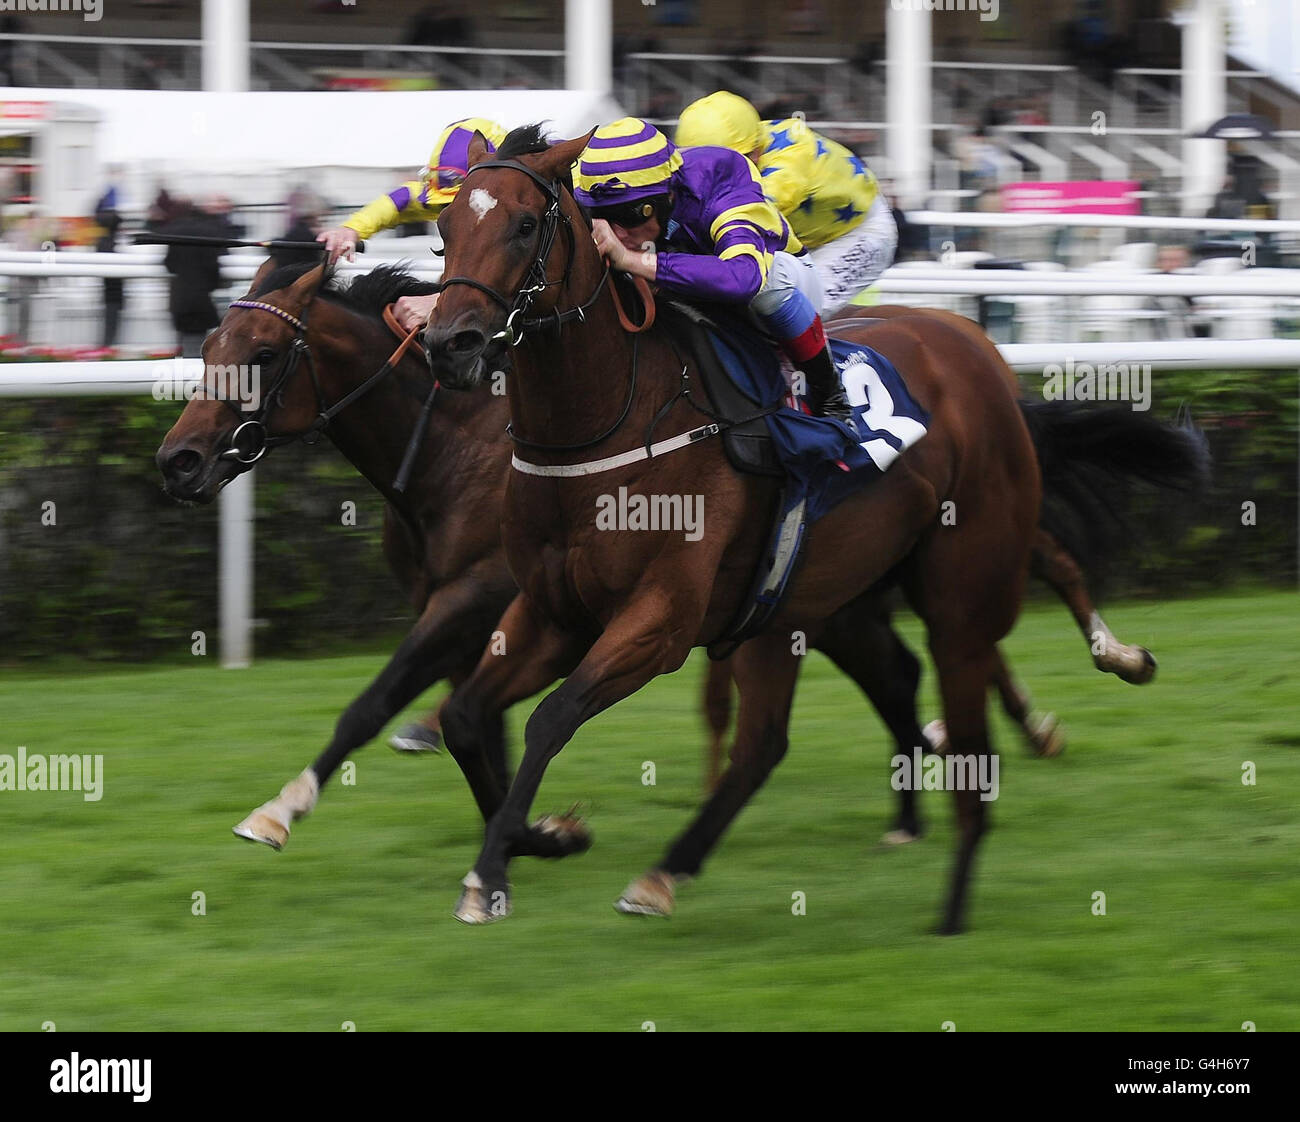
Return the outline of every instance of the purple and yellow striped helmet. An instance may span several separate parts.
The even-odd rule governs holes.
[[[579,158],[574,181],[574,195],[578,202],[593,210],[601,210],[668,193],[672,176],[682,165],[682,158],[673,144],[658,130],[644,120],[627,117],[598,128]]]
[[[447,202],[453,197],[468,169],[468,147],[476,130],[486,138],[489,152],[494,152],[505,138],[506,130],[494,122],[483,118],[467,118],[449,124],[439,136],[429,160],[424,177],[430,188],[430,196],[444,195]]]

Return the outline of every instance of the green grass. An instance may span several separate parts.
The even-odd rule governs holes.
[[[1000,713],[993,724],[1002,756],[1001,794],[977,870],[969,935],[947,940],[931,935],[949,867],[952,832],[947,796],[924,797],[931,834],[900,851],[877,847],[891,810],[885,735],[865,704],[820,656],[810,657],[797,700],[790,754],[665,921],[617,916],[610,904],[688,822],[702,777],[698,661],[591,722],[550,767],[537,810],[586,799],[597,844],[589,854],[562,862],[517,861],[512,868],[515,916],[487,929],[464,928],[450,917],[460,878],[473,862],[482,831],[464,783],[449,757],[401,758],[377,743],[358,754],[355,786],[332,783],[281,854],[234,839],[229,828],[314,758],[340,710],[383,661],[374,656],[267,662],[233,673],[183,654],[175,667],[86,674],[3,673],[4,751],[104,753],[105,797],[91,804],[76,793],[0,792],[6,842],[0,874],[0,1029],[261,1029],[551,1029],[792,1029],[1023,1029],[1237,1030],[1249,1019],[1262,1031],[1300,1028],[1300,972],[1296,968],[1300,826],[1300,665],[1294,594],[1253,594],[1185,602],[1118,605],[1106,615],[1117,636],[1152,647],[1162,663],[1155,684],[1138,689],[1092,671],[1084,645],[1059,606],[1033,608],[1004,646],[1036,700],[1066,721],[1071,747],[1059,761],[1028,760]],[[1245,760],[1257,764],[1258,785],[1241,784]],[[657,785],[641,784],[643,761],[656,763]],[[807,915],[792,915],[792,892],[806,893]],[[193,892],[206,893],[206,916],[191,915]],[[1106,892],[1107,916],[1091,914],[1095,891]],[[932,675],[926,673],[926,714],[934,714]]]

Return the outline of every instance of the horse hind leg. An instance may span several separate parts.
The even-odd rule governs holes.
[[[1048,531],[1039,528],[1035,536],[1031,556],[1032,571],[1054,589],[1069,609],[1088,644],[1096,668],[1104,672],[1112,673],[1130,684],[1140,685],[1150,682],[1155,676],[1157,663],[1150,651],[1143,647],[1121,643],[1109,630],[1091,599],[1081,567],[1060,541]]]
[[[1066,738],[1062,726],[1054,713],[1043,713],[1032,710],[1029,695],[1015,679],[1000,650],[996,650],[994,656],[994,681],[1004,712],[1017,726],[1033,754],[1043,758],[1059,756],[1065,750]]]
[[[815,646],[861,688],[889,730],[897,753],[910,758],[914,748],[927,748],[927,741],[918,723],[916,700],[921,674],[920,662],[892,628],[888,611],[876,605],[867,611],[854,610],[852,605],[833,616]],[[884,844],[893,846],[910,843],[922,837],[923,827],[917,804],[917,793],[911,784],[899,791],[899,805],[893,824],[881,839]]]
[[[998,759],[991,749],[986,716],[987,696],[997,657],[995,646],[950,649],[947,642],[932,643],[939,680],[950,749],[944,758],[946,783],[952,790],[957,814],[958,844],[947,897],[938,933],[948,935],[963,932],[970,881],[980,841],[989,828],[988,800],[996,797],[998,789]]]
[[[732,661],[728,658],[709,662],[705,676],[702,705],[709,732],[709,743],[706,751],[705,766],[705,794],[715,790],[722,774],[723,751],[731,720],[732,696]]]

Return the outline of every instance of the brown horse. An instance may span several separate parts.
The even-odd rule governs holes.
[[[179,500],[210,503],[228,481],[252,467],[265,448],[320,434],[322,416],[329,414],[328,436],[386,500],[385,550],[400,581],[409,589],[419,619],[379,675],[339,718],[329,744],[315,762],[234,829],[238,835],[281,849],[293,822],[311,811],[323,785],[351,751],[373,738],[393,716],[438,680],[460,681],[472,669],[516,588],[505,562],[496,518],[508,473],[505,398],[494,394],[440,395],[426,421],[421,411],[431,386],[427,365],[416,349],[401,356],[389,373],[377,375],[395,343],[379,312],[400,295],[431,291],[431,285],[383,268],[358,279],[348,290],[321,290],[325,269],[290,265],[275,271],[270,262],[260,270],[245,298],[258,306],[233,306],[203,347],[206,366],[257,366],[269,382],[256,415],[214,398],[212,386],[190,400],[156,454],[167,492]],[[561,832],[548,821],[543,829],[523,833],[517,852],[558,857],[585,848],[590,838],[577,822]],[[405,492],[393,489],[407,435],[423,422],[428,425]],[[503,735],[493,739],[490,764],[504,784],[507,774]]]
[[[504,640],[453,693],[443,711],[443,733],[483,809],[492,811],[480,856],[465,881],[455,915],[467,923],[485,923],[510,913],[507,866],[548,763],[588,719],[683,663],[692,648],[722,639],[745,599],[775,497],[773,481],[734,473],[716,440],[694,438],[702,419],[680,391],[682,371],[671,341],[659,330],[632,337],[621,332],[607,275],[565,180],[587,137],[549,146],[536,128],[514,131],[491,160],[480,136],[471,145],[469,182],[438,220],[447,253],[442,295],[424,336],[431,363],[442,384],[467,389],[481,382],[507,345],[515,346],[508,388],[514,435],[523,452],[509,481],[503,528],[508,561],[522,589],[498,625]],[[892,575],[926,625],[952,751],[983,776],[990,752],[984,706],[1001,639],[1017,616],[1040,506],[1040,474],[1033,441],[1002,364],[962,331],[928,316],[900,316],[894,320],[836,328],[844,337],[869,343],[906,372],[912,392],[931,416],[929,432],[872,486],[845,500],[810,529],[803,566],[768,629],[740,647],[734,661],[741,706],[731,765],[697,818],[656,867],[629,886],[617,906],[626,912],[668,914],[677,882],[697,873],[707,853],[786,751],[789,712],[800,662],[792,632],[816,639],[835,612]],[[698,497],[705,503],[704,532],[695,541],[671,530],[609,533],[596,520],[610,493],[622,486],[640,495]],[[955,784],[960,839],[940,931],[960,931],[973,862],[988,810],[975,784]],[[507,792],[486,762],[492,715],[562,678],[566,679],[538,705],[526,725],[524,758]],[[1036,433],[1045,446],[1053,441],[1051,417],[1043,417]],[[955,503],[955,525],[940,525],[940,504]],[[1108,446],[1104,433],[1095,433],[1091,453]]]
[[[331,417],[328,431],[337,447],[385,498],[384,553],[419,614],[417,622],[377,678],[340,716],[330,742],[315,762],[234,828],[237,835],[281,850],[294,822],[314,809],[320,790],[349,753],[373,738],[392,717],[430,685],[445,677],[454,685],[466,676],[491,638],[494,625],[517,591],[500,544],[498,525],[509,471],[506,398],[492,394],[443,394],[427,418],[420,408],[430,380],[423,360],[404,354],[389,376],[374,379],[395,341],[381,323],[380,311],[395,298],[431,288],[399,271],[380,268],[342,289],[325,282],[325,272],[303,264],[276,269],[268,262],[204,347],[208,367],[255,365],[275,379],[301,343],[299,365],[273,389],[252,428],[263,427],[266,447],[311,435],[328,402],[348,402]],[[847,608],[820,646],[872,699],[902,752],[922,743],[915,706],[919,667],[876,608],[865,600]],[[226,483],[258,462],[258,448],[239,449],[250,417],[205,392],[189,402],[156,455],[168,493],[183,501],[210,503]],[[550,815],[518,851],[558,857],[585,848],[590,838],[580,821]],[[409,484],[401,494],[391,487],[403,446],[392,434],[406,434],[422,423],[428,426]],[[913,791],[903,791],[894,832],[909,839],[920,833]],[[504,740],[498,731],[492,738],[492,768],[507,782]],[[436,724],[435,713],[423,719],[426,731]],[[425,731],[406,734],[431,742]]]

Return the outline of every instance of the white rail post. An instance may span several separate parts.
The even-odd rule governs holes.
[[[230,482],[220,494],[219,568],[220,634],[221,660],[224,668],[245,668],[252,662],[254,484],[251,471]],[[203,89],[210,91],[245,91],[249,85],[249,0],[203,0],[202,33]]]
[[[1226,114],[1226,55],[1224,31],[1225,14],[1221,0],[1186,0],[1180,15],[1182,19],[1181,98],[1184,135],[1203,129]],[[1222,186],[1226,171],[1226,141],[1205,139],[1183,139],[1182,148],[1185,171],[1183,214],[1204,214]]]
[[[607,94],[612,88],[612,13],[611,0],[565,0],[565,86],[572,90],[592,90]]]
[[[931,13],[920,4],[892,3],[886,8],[886,113],[888,121],[887,152],[896,195],[904,207],[923,205],[930,188],[931,138],[929,127],[931,116]]]

